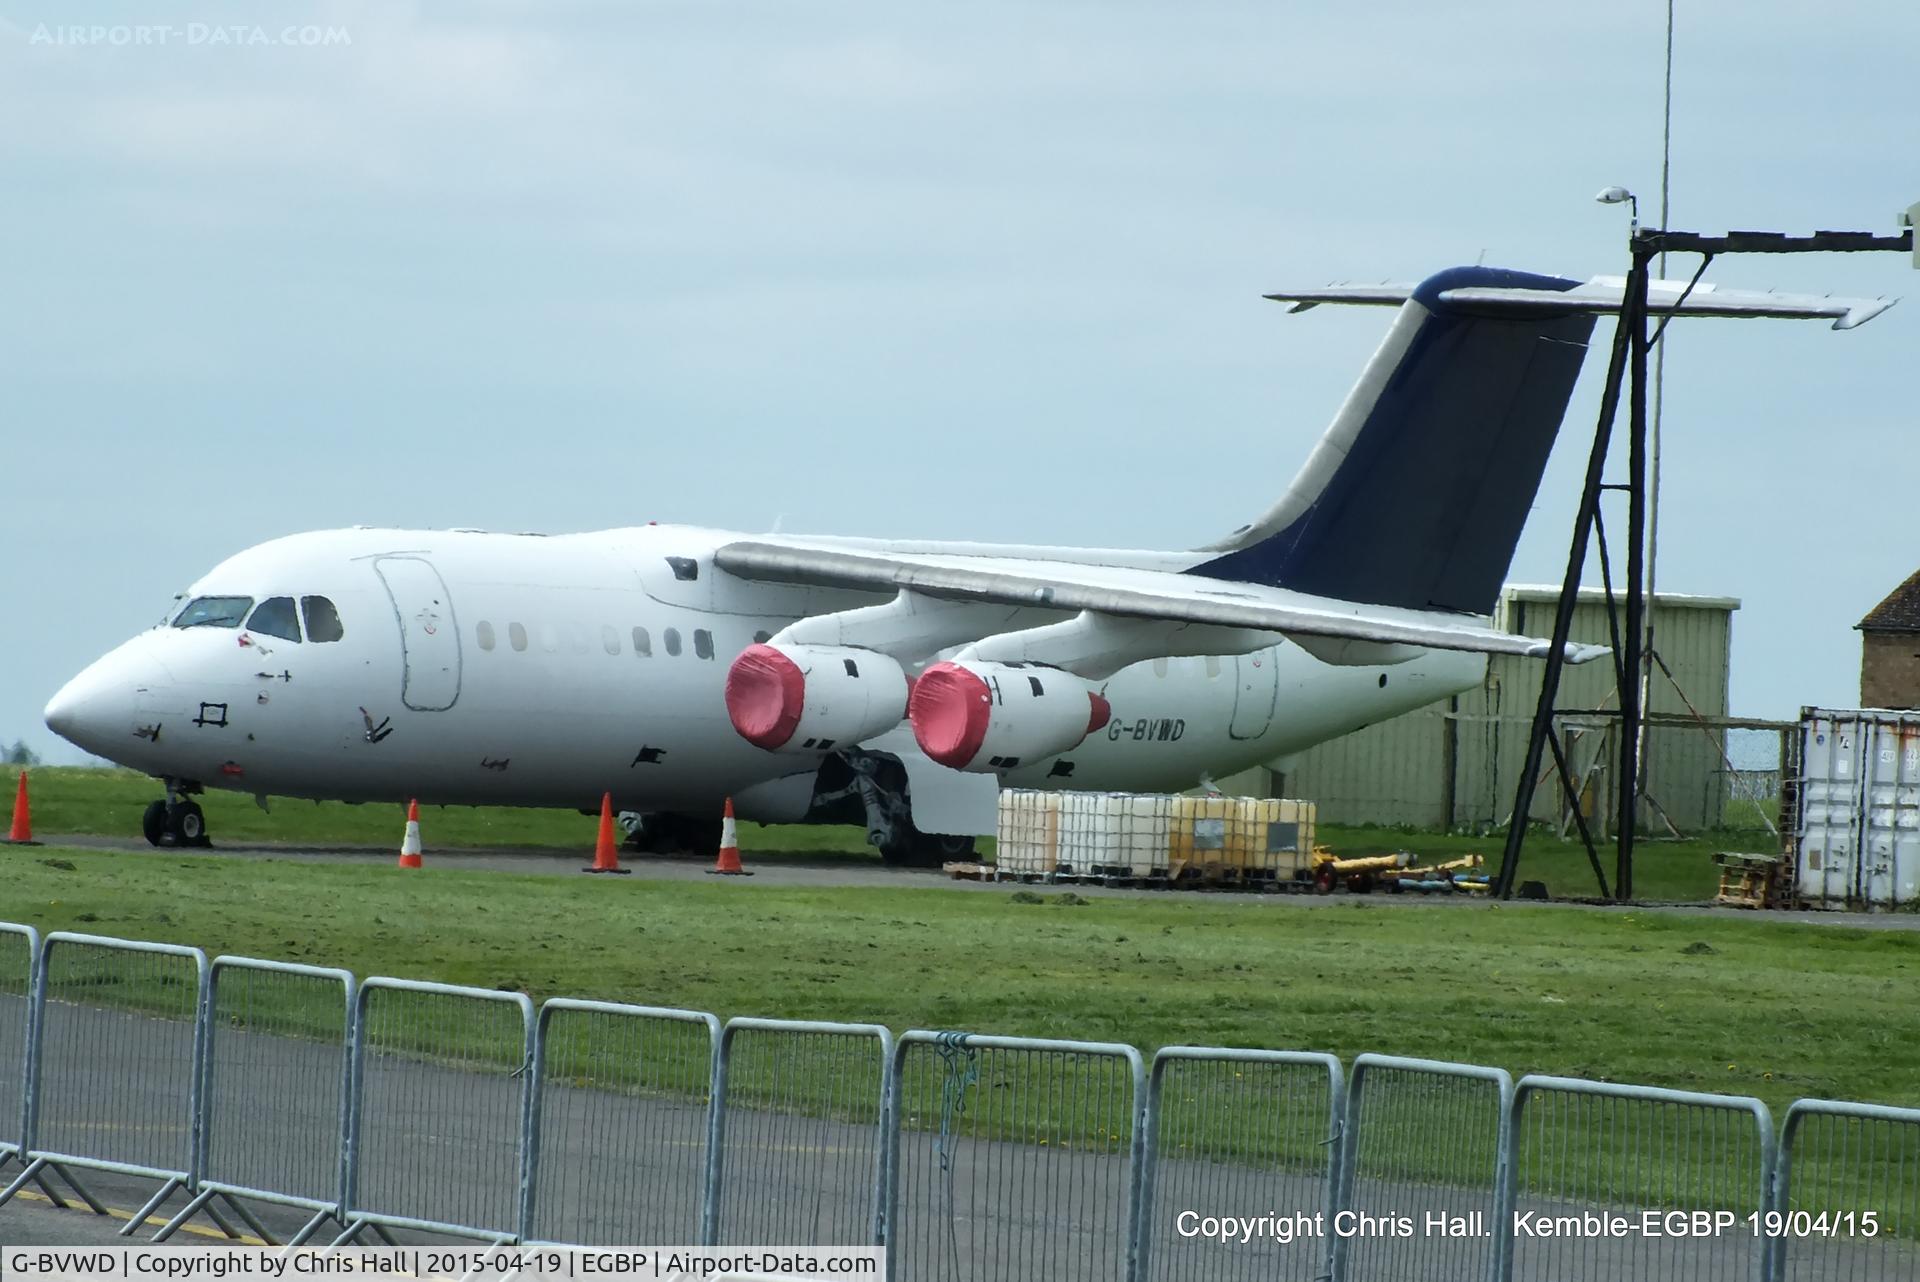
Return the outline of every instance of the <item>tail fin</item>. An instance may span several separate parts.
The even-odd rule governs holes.
[[[1193,568],[1195,574],[1275,586],[1356,602],[1487,614],[1494,606],[1587,350],[1594,315],[1550,300],[1578,282],[1474,266],[1438,273],[1409,292],[1389,333],[1325,434],[1279,502],[1260,520],[1206,550],[1224,554]],[[1489,306],[1457,297],[1474,289],[1529,292],[1532,306]]]

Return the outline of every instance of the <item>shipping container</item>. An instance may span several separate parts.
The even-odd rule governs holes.
[[[1800,766],[1788,852],[1794,863],[1793,884],[1797,900],[1805,906],[1842,909],[1892,910],[1920,905],[1920,713],[1883,710],[1843,710],[1807,708],[1802,710]]]

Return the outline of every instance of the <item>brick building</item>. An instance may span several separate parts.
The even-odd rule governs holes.
[[[1920,709],[1920,572],[1916,572],[1886,597],[1855,626],[1864,634],[1860,687],[1860,704],[1867,708]]]

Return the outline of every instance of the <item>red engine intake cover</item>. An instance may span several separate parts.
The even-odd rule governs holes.
[[[805,677],[798,665],[784,653],[764,644],[754,644],[742,652],[731,666],[725,684],[725,703],[734,728],[747,741],[766,750],[777,750],[789,741],[802,718],[805,698]]]
[[[930,665],[913,684],[907,712],[917,741],[923,751],[935,762],[956,769],[964,768],[979,752],[988,729],[991,712],[991,694],[985,682],[978,675],[949,661]]]

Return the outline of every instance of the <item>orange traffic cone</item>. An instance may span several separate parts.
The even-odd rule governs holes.
[[[749,876],[754,875],[742,867],[737,841],[737,832],[732,800],[729,796],[724,805],[721,841],[715,867],[709,870],[709,875]]]
[[[8,841],[12,844],[39,845],[32,837],[27,775],[23,769],[19,775],[17,790]]]
[[[582,870],[589,873],[605,873],[627,875],[632,871],[619,867],[614,834],[614,824],[610,793],[603,793],[602,803],[593,865]]]
[[[410,800],[403,841],[398,860],[398,867],[417,869],[423,866],[421,841],[417,800]]]

